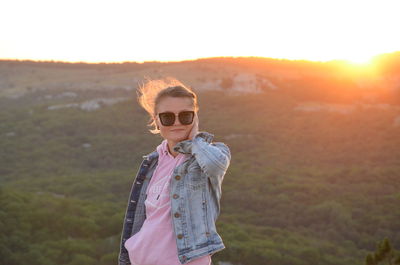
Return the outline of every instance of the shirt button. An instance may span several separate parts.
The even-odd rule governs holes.
[[[175,199],[179,198],[179,195],[178,194],[174,194],[173,197]]]
[[[180,175],[176,175],[175,178],[176,180],[180,180],[181,178],[181,176]]]
[[[183,237],[183,235],[182,234],[178,234],[177,237],[178,239],[182,239]]]
[[[181,215],[177,212],[173,215],[177,218],[181,217],[179,216]]]

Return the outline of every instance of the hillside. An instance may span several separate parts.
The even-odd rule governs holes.
[[[57,62],[0,61],[0,264],[19,265],[29,260],[30,265],[63,264],[107,265],[116,263],[124,211],[132,182],[143,155],[152,151],[163,139],[148,133],[146,125],[148,118],[136,102],[135,88],[146,78],[173,76],[184,81],[198,92],[200,107],[200,129],[213,133],[216,141],[223,141],[230,147],[232,155],[231,165],[224,179],[221,214],[217,224],[227,248],[213,256],[213,262],[224,261],[234,264],[325,265],[364,264],[365,256],[374,250],[378,240],[388,237],[396,249],[400,249],[400,191],[400,74],[397,53],[376,58],[376,68],[354,69],[342,62],[318,63],[257,58],[215,58],[173,63],[74,64]]]

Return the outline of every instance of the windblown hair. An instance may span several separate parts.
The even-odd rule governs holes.
[[[170,77],[165,78],[156,80],[148,80],[142,85],[138,87],[137,94],[137,98],[139,103],[146,111],[149,114],[150,118],[148,126],[154,128],[149,130],[152,134],[156,134],[160,132],[156,125],[155,116],[157,112],[157,107],[159,103],[163,98],[168,97],[186,97],[191,99],[195,112],[199,111],[197,96],[193,90],[185,85],[177,79]]]

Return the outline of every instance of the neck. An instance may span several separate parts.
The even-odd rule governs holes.
[[[173,147],[178,143],[168,141],[167,143],[168,143],[167,145],[169,150],[168,150],[170,154],[174,157],[176,157],[179,153],[180,152],[175,152],[173,149]]]

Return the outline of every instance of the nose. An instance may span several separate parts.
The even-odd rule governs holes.
[[[182,125],[179,120],[178,115],[176,115],[175,118],[174,125],[173,123],[174,127],[176,125]]]

